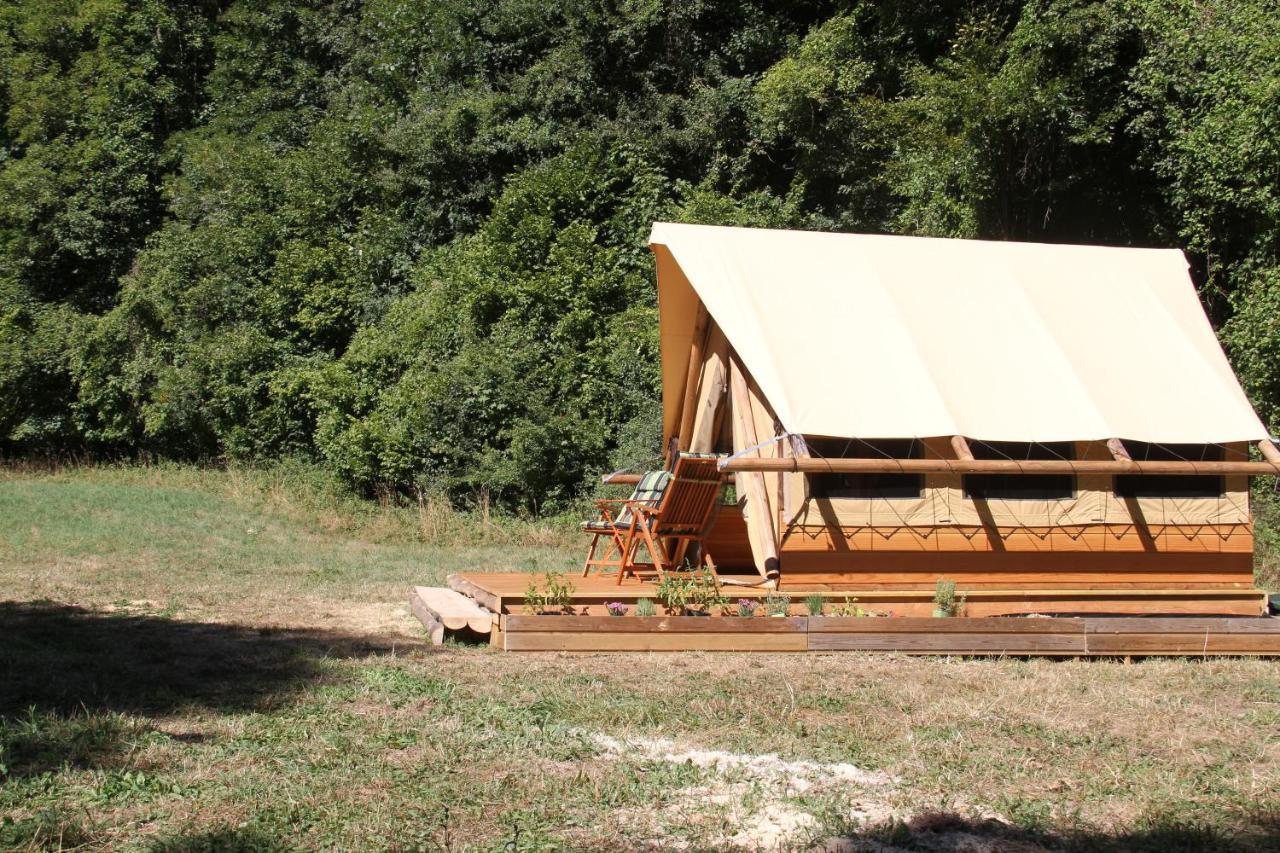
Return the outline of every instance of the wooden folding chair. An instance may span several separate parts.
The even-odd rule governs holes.
[[[655,503],[631,505],[633,525],[622,543],[622,563],[619,567],[618,584],[627,575],[660,575],[679,567],[685,558],[691,545],[702,545],[701,561],[715,573],[715,565],[706,549],[705,538],[716,517],[724,477],[718,468],[719,454],[680,453],[676,457],[669,481],[659,501]],[[642,543],[651,560],[647,563],[636,560]]]
[[[617,569],[620,573],[637,532],[637,507],[656,506],[663,496],[673,474],[668,469],[644,473],[629,498],[623,499],[605,499],[595,501],[599,514],[599,518],[583,522],[582,529],[593,536],[582,572],[585,578],[593,569],[602,570]]]

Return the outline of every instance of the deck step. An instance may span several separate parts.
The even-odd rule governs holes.
[[[449,588],[416,586],[410,596],[410,605],[413,612],[428,630],[432,643],[439,645],[443,640],[445,633],[467,630],[480,634],[490,634],[494,619],[493,613],[483,608],[473,600]]]

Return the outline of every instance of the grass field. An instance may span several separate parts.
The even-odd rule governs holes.
[[[1254,660],[1160,660],[1137,663],[932,659],[860,656],[632,655],[505,655],[476,646],[427,647],[403,604],[410,584],[439,583],[449,570],[568,570],[581,545],[567,529],[458,515],[436,504],[396,510],[343,497],[302,469],[265,472],[165,467],[46,470],[5,469],[0,479],[0,848],[192,850],[379,849],[608,849],[1043,850],[1273,850],[1280,847],[1280,663]]]

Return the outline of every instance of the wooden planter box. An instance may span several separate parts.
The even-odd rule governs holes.
[[[566,650],[571,651],[668,651],[691,650],[720,651],[807,651],[807,618],[655,616],[650,617],[512,615],[503,616],[502,648],[512,651]]]
[[[854,651],[944,655],[1081,656],[1176,655],[1280,655],[1280,620],[1261,618],[1172,617],[1166,618],[1116,617],[1051,618],[776,617],[686,616],[542,616],[505,615],[494,641],[508,651],[751,651],[755,652]]]

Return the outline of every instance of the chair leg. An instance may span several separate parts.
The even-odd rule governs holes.
[[[616,584],[620,585],[627,574],[634,574],[634,554],[639,543],[635,519],[633,518],[624,539],[620,539],[620,558],[618,575]]]
[[[666,569],[670,568],[669,563],[669,559],[660,542],[652,533],[651,529],[647,525],[643,525],[643,531],[646,545],[650,551],[658,577],[663,577]]]
[[[600,533],[594,533],[592,541],[589,548],[588,554],[584,562],[584,568],[582,573],[582,577],[587,577],[590,571],[600,538]]]

